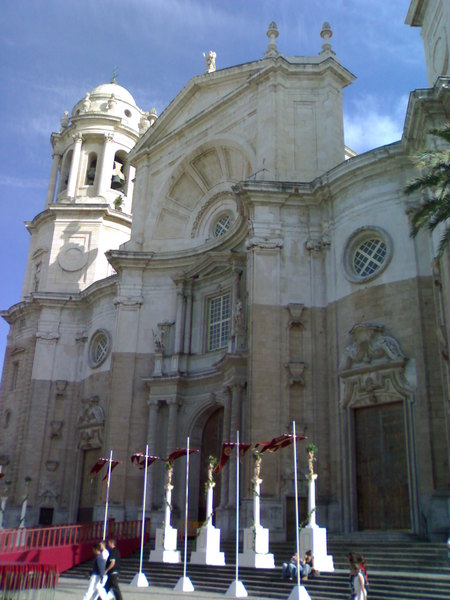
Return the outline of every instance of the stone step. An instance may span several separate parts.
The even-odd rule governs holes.
[[[383,554],[373,553],[373,566],[369,570],[369,579],[370,583],[369,596],[371,600],[448,600],[450,596],[450,571],[447,564],[439,569],[430,563],[429,545],[425,544],[421,549],[424,559],[421,567],[411,566],[411,562],[405,554],[405,550],[402,546],[394,548],[391,544],[386,550],[391,558],[391,562],[387,564],[382,560]],[[281,570],[279,566],[274,569],[257,569],[239,568],[239,579],[243,582],[248,594],[268,598],[287,598],[295,582],[281,580]],[[217,567],[187,564],[187,574],[197,591],[212,591],[224,594],[235,578],[235,568],[229,554],[235,551],[235,546],[231,544],[224,544],[222,549],[226,552],[227,566]],[[348,598],[350,591],[347,564],[343,569],[339,568],[333,573],[322,573],[320,577],[303,582],[312,600],[335,600]],[[148,561],[149,551],[155,546],[153,541],[145,547],[143,570],[151,586],[160,587],[174,587],[183,573],[183,564],[152,563]],[[139,569],[139,552],[122,561],[121,580],[125,584],[130,582]],[[65,574],[74,577],[85,577],[89,572],[91,560]],[[291,544],[279,543],[270,548],[277,555],[291,548]],[[336,550],[345,562],[346,548],[337,546]],[[442,552],[446,545],[438,545],[437,551]],[[188,543],[188,557],[194,544]]]

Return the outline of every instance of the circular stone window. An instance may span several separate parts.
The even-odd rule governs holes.
[[[219,238],[226,234],[230,228],[232,223],[231,215],[227,214],[223,215],[216,220],[213,227],[213,234],[215,238]]]
[[[131,111],[129,109],[125,109],[124,113],[126,116],[126,117],[130,118],[132,115]]]
[[[344,253],[344,264],[346,276],[350,281],[358,283],[367,281],[377,276],[386,268],[390,261],[392,253],[392,242],[387,232],[377,227],[366,227],[357,230],[348,243]]]
[[[101,329],[96,331],[91,340],[89,348],[89,363],[92,368],[96,368],[100,366],[106,359],[109,354],[111,346],[111,342],[109,333],[105,330]]]

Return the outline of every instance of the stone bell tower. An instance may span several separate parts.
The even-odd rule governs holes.
[[[138,139],[156,119],[156,112],[145,113],[139,109],[130,93],[120,85],[113,82],[97,86],[74,106],[71,116],[67,111],[62,117],[60,132],[52,134],[53,161],[45,209],[26,225],[31,235],[30,251],[23,289],[23,298],[37,292],[59,292],[73,293],[83,290],[94,282],[113,274],[104,253],[130,239],[134,169],[128,164],[127,155]]]

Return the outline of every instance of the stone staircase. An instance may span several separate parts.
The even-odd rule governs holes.
[[[448,600],[450,596],[450,570],[446,544],[425,542],[411,536],[370,534],[363,534],[350,537],[330,536],[327,553],[334,555],[335,573],[322,573],[319,578],[303,582],[312,600],[348,599],[350,593],[348,569],[346,555],[349,550],[362,554],[367,558],[369,579],[369,600]],[[270,550],[274,554],[277,569],[265,569],[239,568],[239,578],[244,584],[249,595],[270,598],[288,598],[293,586],[292,582],[282,580],[280,564],[291,556],[293,548],[290,543],[272,543]],[[225,593],[235,576],[235,547],[233,543],[223,543],[221,549],[225,552],[227,566],[217,567],[187,564],[187,574],[197,591]],[[183,565],[162,564],[148,562],[149,551],[155,546],[153,540],[145,549],[143,570],[151,586],[173,588],[183,573]],[[122,561],[121,578],[122,583],[129,583],[139,569],[139,552]],[[63,574],[72,577],[85,577],[91,566],[90,561]],[[195,544],[188,542],[188,558]],[[179,548],[183,556],[183,548],[180,544]]]

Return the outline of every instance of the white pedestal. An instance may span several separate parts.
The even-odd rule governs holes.
[[[274,568],[275,566],[273,554],[269,553],[269,530],[260,526],[261,527],[249,528],[244,529],[243,546],[243,553],[239,554],[239,565],[246,567],[265,568]]]
[[[225,565],[225,557],[224,553],[220,551],[220,529],[216,529],[213,525],[209,525],[200,529],[196,541],[196,550],[191,553],[190,563],[195,564],[214,565],[221,566]]]
[[[174,591],[189,592],[190,592],[194,591],[194,587],[190,579],[186,576],[187,577],[181,577],[174,588]]]
[[[320,571],[327,572],[334,572],[333,556],[327,554],[327,535],[326,528],[306,526],[300,530],[300,554],[303,558],[307,550],[311,550],[314,560],[314,568]]]
[[[134,576],[132,582],[131,580],[130,586],[135,587],[149,587],[149,584],[147,579],[144,573],[140,572]]]
[[[248,595],[247,591],[245,588],[244,584],[239,580],[238,581],[234,580],[230,585],[225,594],[226,596],[237,597],[247,597]]]
[[[308,592],[305,587],[300,585],[300,586],[296,585],[292,590],[288,598],[288,600],[311,600],[311,598]]]
[[[177,529],[167,526],[163,529],[156,529],[155,549],[150,552],[149,561],[154,562],[179,563],[181,560],[179,551],[177,551]]]

